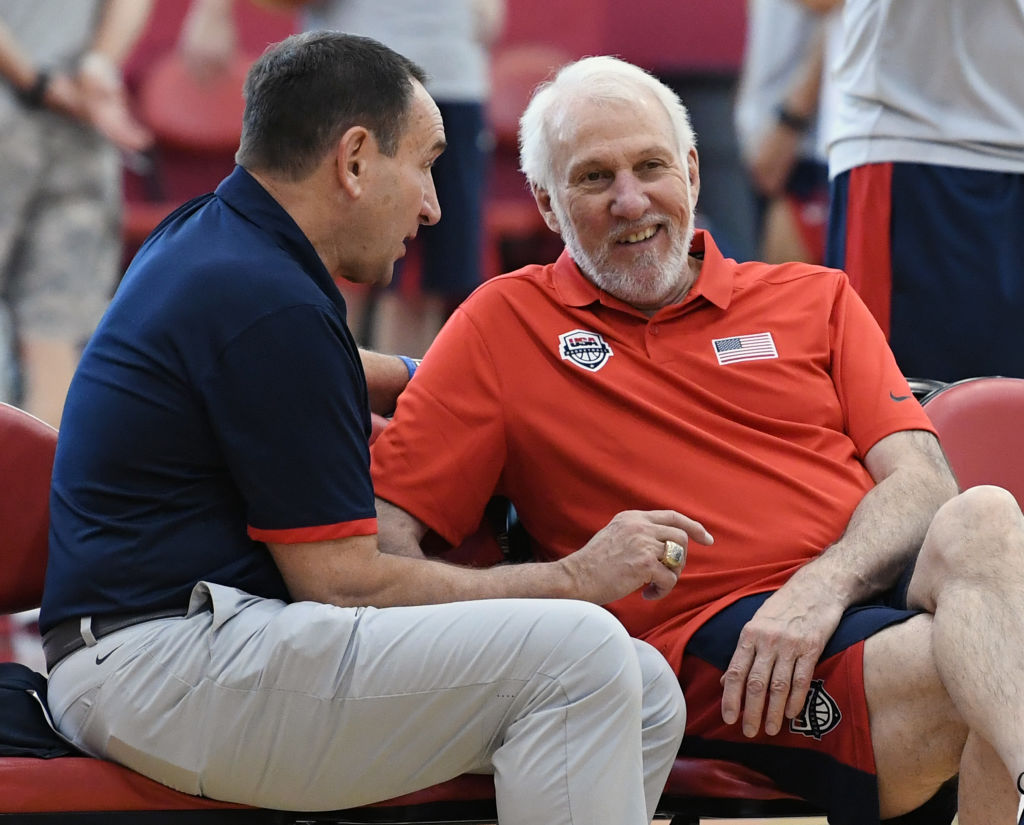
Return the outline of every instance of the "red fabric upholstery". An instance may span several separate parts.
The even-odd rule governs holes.
[[[925,398],[923,407],[938,430],[940,440],[960,484],[964,488],[982,484],[993,484],[1004,487],[1014,494],[1019,504],[1024,508],[1024,379],[1005,377],[984,377],[961,380],[943,387]]]
[[[64,757],[48,760],[25,757],[1,757],[0,763],[0,810],[19,812],[189,810],[219,808],[230,809],[244,807],[199,798],[177,792],[134,772],[113,763],[87,757]]]
[[[3,801],[3,810],[22,812],[184,810],[242,809],[246,807],[181,794],[118,765],[85,757],[67,757],[54,760],[0,757],[0,797]],[[766,801],[800,801],[795,797],[781,792],[760,774],[729,762],[679,758],[671,772],[663,802],[665,810],[684,808],[695,798],[718,798]],[[409,816],[412,808],[443,803],[463,803],[467,805],[491,802],[494,797],[492,777],[479,775],[463,775],[449,781],[367,807],[377,809],[403,809],[403,817]],[[358,820],[359,816],[354,810],[350,818]]]
[[[239,142],[244,105],[242,86],[252,58],[239,55],[226,72],[205,83],[200,83],[191,75],[179,53],[169,52],[156,61],[142,80],[138,95],[139,114],[161,144],[199,152],[234,152]]]
[[[738,764],[719,760],[678,757],[667,781],[665,798],[719,797],[758,800],[798,800],[799,798],[780,790],[765,776]]]
[[[0,578],[0,612],[11,613],[38,607],[41,598],[47,553],[49,487],[56,442],[56,430],[25,412],[9,405],[0,403],[0,522],[0,562],[4,571]]]
[[[561,244],[544,222],[522,175],[519,170],[518,141],[519,120],[536,85],[552,76],[557,69],[572,58],[563,48],[539,42],[499,46],[495,51],[492,60],[492,89],[488,101],[488,119],[496,140],[484,218],[485,234],[485,273],[488,277],[524,264],[557,256]],[[524,247],[516,254],[509,248]]]

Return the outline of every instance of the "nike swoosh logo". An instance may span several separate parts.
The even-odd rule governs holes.
[[[891,390],[890,393],[890,399],[896,402],[901,402],[909,399],[913,396],[911,395],[896,396]]]
[[[119,645],[110,651],[104,656],[97,655],[95,660],[97,665],[101,665],[105,661],[115,652],[119,649],[120,645]]]

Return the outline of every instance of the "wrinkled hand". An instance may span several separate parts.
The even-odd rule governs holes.
[[[733,724],[742,717],[742,733],[748,737],[756,737],[763,720],[765,733],[775,736],[782,728],[786,719],[795,718],[803,708],[814,669],[825,646],[838,625],[843,613],[842,605],[834,601],[823,601],[821,591],[814,592],[792,581],[768,598],[741,631],[735,652],[723,677],[722,717],[726,724]]]
[[[673,571],[661,563],[666,540],[675,541],[686,549],[690,539],[709,546],[714,540],[701,524],[674,511],[658,510],[654,511],[626,511],[618,514],[582,548],[559,562],[569,571],[575,583],[578,598],[600,604],[606,604],[642,588],[644,597],[651,599],[663,598],[673,588],[686,561]]]

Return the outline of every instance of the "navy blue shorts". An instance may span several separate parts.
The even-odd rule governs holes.
[[[686,732],[680,751],[682,755],[739,762],[770,777],[781,788],[799,796],[827,811],[831,825],[877,825],[880,820],[877,782],[863,679],[863,640],[890,626],[914,616],[918,611],[905,609],[905,594],[912,567],[898,586],[877,603],[848,609],[817,665],[804,710],[774,737],[761,733],[751,740],[742,735],[739,723],[726,727],[721,717],[722,677],[733,655],[741,630],[771,593],[758,594],[741,599],[705,623],[688,644],[679,676],[689,706]],[[950,822],[956,809],[955,791],[938,795],[930,805],[929,823]],[[916,822],[912,814],[897,821]]]
[[[832,183],[826,264],[843,269],[886,333],[901,370],[908,376],[948,381],[982,375],[1024,376],[1024,216],[1024,175],[911,163],[881,163],[857,167],[836,177]]]

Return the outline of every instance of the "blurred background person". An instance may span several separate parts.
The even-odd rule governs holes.
[[[999,374],[1024,377],[1024,117],[1024,0],[948,0],[942,4],[901,0],[848,0],[843,4],[841,46],[832,65],[838,95],[828,154],[832,185],[827,263],[844,269],[885,332],[905,375],[949,381],[972,376]]]
[[[742,158],[756,200],[758,259],[773,263],[796,260],[811,263],[823,262],[828,211],[828,172],[823,131],[824,96],[828,87],[824,61],[827,29],[836,15],[820,14],[804,6],[799,0],[749,0],[747,8],[747,36],[735,110],[735,125]]]
[[[152,6],[148,0],[0,0],[0,74],[6,82],[0,88],[0,260],[0,399],[14,403],[58,427],[67,389],[83,346],[105,308],[119,274],[121,179],[119,152],[136,154],[149,146],[151,137],[129,112],[119,67],[141,32]]]

